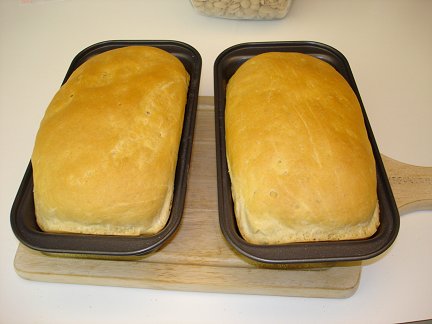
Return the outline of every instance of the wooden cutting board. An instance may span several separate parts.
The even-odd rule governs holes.
[[[331,265],[263,267],[247,260],[231,248],[224,238],[219,228],[218,217],[213,97],[201,97],[198,108],[187,195],[182,222],[177,233],[164,247],[151,255],[125,260],[120,260],[47,254],[30,249],[20,244],[16,254],[14,264],[17,274],[26,279],[40,281],[67,283],[191,291],[313,297],[329,297],[342,298],[352,296],[359,285],[361,270],[361,262]],[[432,168],[407,165],[383,156],[384,161],[400,213],[421,209],[432,208]]]

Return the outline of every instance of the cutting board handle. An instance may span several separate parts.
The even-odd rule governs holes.
[[[428,210],[432,209],[432,167],[426,167],[416,166],[400,162],[381,154],[382,158],[387,174],[400,214],[404,214],[419,210]]]

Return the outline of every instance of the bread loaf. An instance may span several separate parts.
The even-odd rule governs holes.
[[[175,172],[188,88],[189,76],[182,63],[170,53],[157,48],[145,46],[131,46],[111,50],[92,57],[76,69],[54,97],[47,109],[37,134],[32,158],[35,208],[37,222],[41,229],[48,232],[64,232],[93,234],[126,235],[155,234],[164,227],[169,217],[174,185]]]
[[[375,162],[358,99],[346,80],[330,64],[306,54],[271,52],[255,56],[240,66],[227,85],[225,118],[227,159],[231,180],[235,214],[240,232],[246,241],[257,244],[278,244],[298,242],[358,239],[372,236],[379,224]]]

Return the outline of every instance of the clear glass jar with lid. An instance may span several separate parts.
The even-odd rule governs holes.
[[[293,0],[190,0],[192,5],[196,10],[205,15],[223,18],[236,19],[265,20],[283,19],[287,14],[292,1]]]

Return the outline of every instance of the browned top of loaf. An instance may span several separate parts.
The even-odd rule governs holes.
[[[360,106],[355,94],[344,78],[330,65],[314,57],[298,53],[267,53],[256,56],[242,65],[230,80],[227,89],[226,116],[226,145],[237,218],[242,233],[251,241],[259,243],[279,243],[297,241],[357,238],[370,236],[378,225],[378,218],[374,214],[377,204],[375,163],[370,143],[368,139]]]

